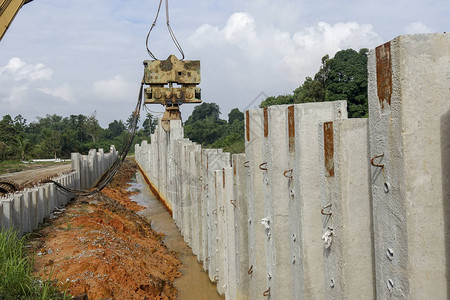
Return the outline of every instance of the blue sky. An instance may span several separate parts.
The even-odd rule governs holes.
[[[169,2],[171,23],[188,59],[200,59],[202,68],[202,100],[219,104],[224,118],[232,108],[237,107],[242,110],[260,103],[262,93],[269,96],[290,93],[303,82],[306,76],[313,76],[319,67],[321,57],[345,49],[373,48],[399,35],[415,33],[442,32],[449,31],[450,0],[434,1],[352,1],[230,0],[226,1],[208,0],[174,0]],[[1,114],[22,115],[30,122],[46,114],[96,114],[103,127],[115,119],[125,120],[134,108],[143,71],[142,60],[150,59],[145,48],[145,37],[154,17],[158,1],[116,0],[34,0],[21,10],[0,44],[0,100]],[[163,13],[152,35],[151,48],[159,59],[165,59],[171,54],[179,55],[168,36]],[[181,108],[184,119],[191,113],[194,105],[185,105]],[[149,106],[152,111],[163,111],[162,106]]]

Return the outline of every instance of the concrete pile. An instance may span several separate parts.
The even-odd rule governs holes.
[[[136,144],[136,160],[152,188],[171,211],[178,227],[212,281],[217,283],[217,291],[228,299],[386,299],[390,298],[423,299],[447,299],[450,293],[446,284],[449,280],[450,214],[450,37],[447,33],[401,36],[368,52],[370,119],[347,119],[346,101],[275,106],[246,111],[245,154],[230,154],[218,149],[205,149],[183,137],[183,128],[179,121],[170,123],[171,131],[166,133],[159,124],[149,143]]]
[[[70,201],[73,195],[60,191],[52,182],[35,186],[13,194],[9,194],[0,199],[0,230],[5,230],[13,226],[22,233],[30,232],[38,228],[38,224],[43,222],[44,218],[49,218],[55,211],[64,206]],[[95,150],[90,150],[88,155],[82,155],[78,153],[72,153],[72,171],[68,173],[60,175],[53,180],[66,187],[78,189],[89,189],[113,163],[118,154],[114,146],[111,146],[110,152],[105,154],[103,149]]]

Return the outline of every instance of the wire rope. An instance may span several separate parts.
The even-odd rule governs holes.
[[[170,24],[169,9],[168,0],[165,0],[166,16],[166,25],[168,29],[170,35],[173,42],[180,53],[182,57],[181,60],[184,60],[185,56],[185,55],[180,43],[178,41]],[[160,0],[155,18],[150,28],[146,37],[146,47],[147,51],[151,58],[155,59],[153,60],[158,60],[151,50],[149,48],[149,41],[151,33],[154,27],[155,27],[160,13],[163,0]]]

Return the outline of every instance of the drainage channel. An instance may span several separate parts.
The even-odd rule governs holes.
[[[183,275],[175,281],[174,285],[178,290],[177,300],[221,300],[225,298],[219,296],[216,289],[216,285],[210,282],[208,275],[204,272],[201,264],[197,262],[197,258],[192,253],[191,249],[184,240],[170,215],[164,206],[152,193],[145,182],[141,174],[137,172],[135,178],[131,183],[130,190],[138,191],[139,194],[132,196],[131,200],[146,208],[146,209],[138,213],[149,221],[155,231],[165,235],[163,239],[166,246],[171,250],[180,253],[180,259],[183,265],[181,271]]]

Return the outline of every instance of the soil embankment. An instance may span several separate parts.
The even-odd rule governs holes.
[[[44,279],[51,275],[62,289],[66,289],[73,296],[88,297],[88,299],[176,299],[177,292],[172,282],[181,275],[180,268],[181,263],[174,252],[170,251],[162,242],[163,235],[153,231],[149,223],[135,213],[143,208],[128,199],[134,193],[127,190],[130,181],[136,170],[134,162],[127,160],[116,176],[112,184],[103,191],[101,195],[79,198],[73,201],[60,216],[49,221],[48,225],[37,232],[31,242],[32,248],[36,254],[35,265],[36,275]]]

